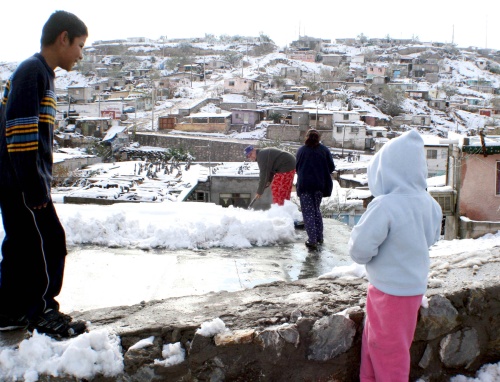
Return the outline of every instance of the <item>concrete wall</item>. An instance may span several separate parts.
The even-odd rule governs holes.
[[[301,130],[299,125],[280,124],[272,124],[267,126],[267,138],[271,140],[289,141],[296,142],[300,142],[301,136]]]
[[[459,239],[475,239],[485,235],[489,233],[493,234],[497,233],[500,229],[500,222],[482,221],[474,221],[467,219],[460,219],[459,226]]]
[[[223,141],[217,141],[206,138],[188,137],[177,137],[174,135],[141,133],[136,133],[135,140],[143,146],[148,146],[170,148],[168,147],[182,148],[187,150],[195,156],[195,161],[214,162],[239,162],[245,160],[244,153],[244,148],[250,144],[258,145],[258,141],[243,141],[239,142]]]
[[[55,162],[53,166],[54,167],[53,172],[58,173],[70,172],[93,164],[102,162],[102,158],[93,156],[94,157],[86,157],[66,159],[60,162]]]
[[[229,130],[230,120],[225,123],[191,123],[187,122],[177,123],[174,128],[175,130],[189,132],[193,132],[216,133],[225,133]]]
[[[361,279],[347,280],[304,279],[289,283],[276,282],[233,293],[224,292],[154,301],[137,305],[103,309],[75,314],[77,318],[90,320],[94,328],[106,327],[115,331],[120,337],[123,350],[125,370],[119,381],[264,381],[282,382],[325,381],[358,382],[361,340],[365,310],[367,282]],[[443,382],[458,374],[473,375],[483,364],[499,362],[500,355],[500,281],[497,263],[483,265],[480,269],[456,269],[441,277],[442,286],[428,290],[429,307],[420,309],[415,336],[411,348],[411,382],[421,378],[429,382]],[[155,359],[162,359],[161,352],[164,344],[179,343],[186,352],[185,361],[169,367],[155,364]],[[196,333],[202,323],[210,321],[218,317],[226,324],[227,332],[206,336]],[[153,345],[142,349],[129,349],[135,342],[154,335]],[[108,381],[99,377],[95,381]]]
[[[258,175],[252,177],[224,176],[211,176],[211,186],[210,193],[212,202],[218,205],[221,205],[220,194],[250,194],[250,200],[247,202],[250,203],[252,198],[254,197],[258,187],[259,179]],[[272,202],[272,196],[269,188],[266,188],[260,199],[256,200],[252,207],[254,209],[269,209]],[[247,204],[240,207],[246,208],[249,205]]]

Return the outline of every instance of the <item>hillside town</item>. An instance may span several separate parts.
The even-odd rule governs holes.
[[[415,39],[369,38],[363,35],[333,41],[304,36],[280,50],[269,37],[215,36],[206,34],[203,38],[153,40],[142,37],[108,41],[97,41],[85,48],[84,59],[74,72],[57,71],[58,122],[55,191],[64,194],[67,202],[166,201],[212,202],[223,206],[248,207],[256,187],[258,168],[244,161],[243,149],[246,145],[275,146],[294,152],[303,142],[306,131],[311,127],[320,131],[323,143],[331,149],[336,162],[337,193],[323,202],[326,215],[354,225],[362,214],[370,196],[365,175],[370,157],[388,140],[410,129],[419,130],[426,143],[430,192],[441,205],[445,217],[443,232],[447,239],[477,237],[498,229],[492,222],[500,221],[496,199],[500,192],[498,165],[500,150],[500,52],[491,49],[459,48],[453,44],[427,43]],[[2,63],[0,71],[4,84],[16,63]],[[268,194],[255,207],[264,210],[270,206],[271,200]],[[130,169],[124,174],[119,171],[121,167]],[[134,166],[124,164],[135,160]]]
[[[431,247],[428,289],[420,300],[418,322],[411,351],[411,380],[465,382],[478,370],[477,381],[494,380],[499,373],[498,293],[500,162],[500,51],[409,39],[355,37],[332,40],[302,36],[281,49],[265,34],[253,37],[206,35],[200,38],[178,39],[140,37],[92,42],[75,71],[56,70],[57,103],[52,198],[57,205],[69,249],[62,306],[87,323],[89,331],[69,339],[53,339],[37,331],[0,334],[0,380],[47,380],[232,380],[358,380],[361,332],[366,315],[366,271],[364,265],[347,262],[347,238],[372,199],[366,172],[373,155],[392,139],[408,131],[423,138],[427,162],[427,191],[440,204],[443,216],[440,241]],[[255,195],[259,181],[259,167],[244,154],[249,145],[256,148],[277,147],[295,155],[311,128],[318,130],[335,163],[333,192],[320,203],[328,234],[317,251],[304,248],[297,193],[283,206],[274,205],[268,188],[257,201]],[[2,88],[19,63],[0,63]],[[438,238],[440,217],[437,212],[434,226]]]

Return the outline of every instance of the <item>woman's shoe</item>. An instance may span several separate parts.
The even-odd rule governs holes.
[[[310,249],[317,249],[317,244],[315,243],[308,242],[310,241],[308,239],[305,243],[306,247],[308,247]]]

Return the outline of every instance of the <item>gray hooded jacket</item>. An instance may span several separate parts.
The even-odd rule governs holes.
[[[384,293],[397,296],[411,296],[425,294],[429,269],[429,249],[440,237],[442,214],[440,206],[426,190],[427,167],[423,140],[416,131],[410,131],[388,142],[374,157],[368,167],[368,184],[374,198],[356,226],[352,230],[349,245],[350,256],[356,263],[365,264],[369,282]]]

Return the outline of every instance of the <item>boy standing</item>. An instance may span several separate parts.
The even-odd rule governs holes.
[[[5,233],[2,249],[2,260],[0,264],[0,330],[23,328],[61,337],[69,337],[84,332],[87,326],[81,321],[73,321],[71,317],[60,312],[58,303],[55,299],[62,287],[66,252],[65,233],[57,215],[51,199],[51,190],[53,155],[53,132],[56,112],[55,75],[54,70],[59,67],[69,72],[82,57],[82,52],[88,33],[86,25],[76,16],[64,11],[57,11],[52,14],[43,27],[41,39],[41,51],[20,64],[7,83],[0,107],[0,205]]]
[[[395,382],[407,382],[409,378],[410,364],[410,351],[422,298],[426,290],[430,262],[428,249],[440,238],[442,212],[439,205],[426,190],[427,168],[423,140],[417,132],[412,130],[388,142],[374,157],[368,167],[368,185],[374,198],[356,226],[352,230],[349,245],[350,256],[356,263],[365,264],[369,282],[366,306],[366,314],[362,342],[360,381]]]

